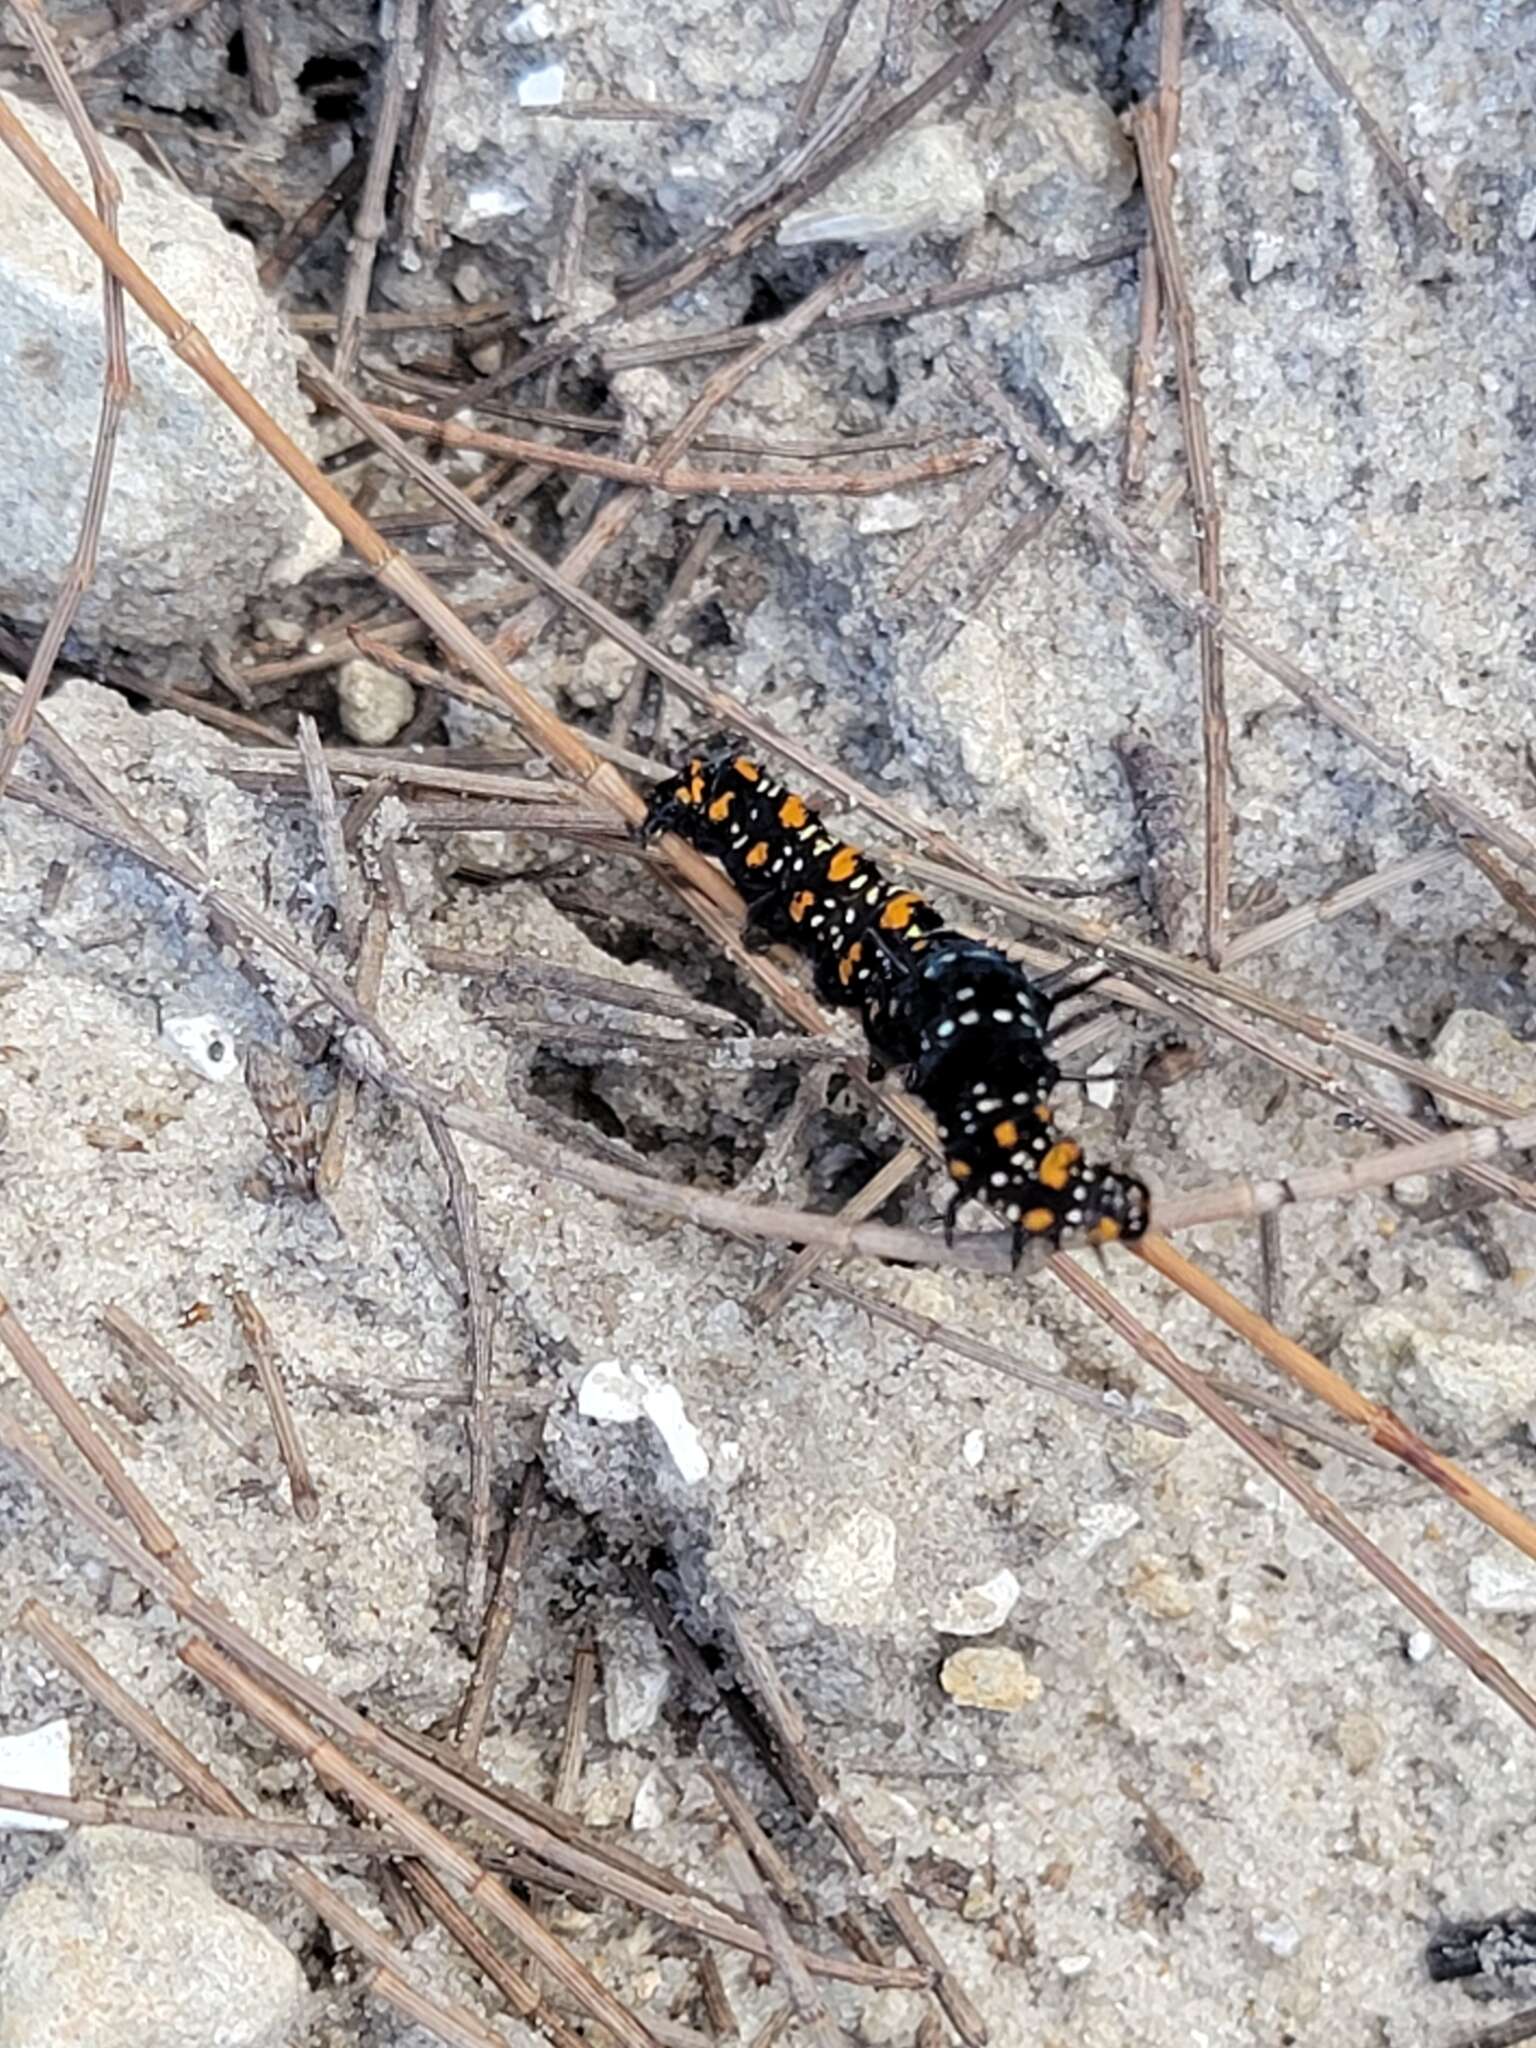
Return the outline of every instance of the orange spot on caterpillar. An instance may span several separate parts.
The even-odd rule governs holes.
[[[742,778],[750,783],[757,783],[761,778],[761,768],[747,757],[737,757],[733,764],[736,771]]]
[[[727,817],[735,798],[735,790],[726,790],[708,806],[707,817],[714,822],[721,822]]]
[[[1095,1224],[1088,1234],[1090,1241],[1106,1242],[1118,1240],[1122,1234],[1120,1224],[1112,1218],[1104,1217]]]
[[[861,856],[858,849],[845,845],[838,848],[829,861],[827,869],[828,879],[835,883],[847,881],[857,870]]]
[[[805,890],[797,893],[791,900],[788,906],[788,913],[792,921],[797,923],[801,922],[815,902],[815,895],[813,891]]]
[[[902,892],[889,899],[880,913],[879,924],[882,929],[897,931],[903,930],[910,924],[915,908],[919,906],[922,900],[915,892]]]
[[[768,841],[758,841],[749,848],[745,856],[745,865],[751,868],[761,867],[768,860],[771,850]]]
[[[1053,1229],[1057,1220],[1055,1211],[1045,1207],[1038,1207],[1025,1212],[1021,1220],[1025,1232],[1036,1235],[1043,1234]]]
[[[1019,1141],[1018,1125],[1011,1119],[1005,1119],[994,1126],[992,1135],[997,1145],[1004,1150],[1011,1150],[1016,1147]]]
[[[850,947],[839,962],[838,971],[839,980],[845,987],[851,984],[854,972],[863,955],[863,945],[861,941],[855,941]]]
[[[803,801],[798,795],[791,793],[785,796],[778,813],[779,822],[789,828],[804,827],[809,821],[809,813]]]
[[[1075,1142],[1063,1141],[1052,1147],[1040,1162],[1039,1177],[1043,1184],[1058,1191],[1066,1187],[1073,1168],[1082,1157],[1081,1149]]]
[[[948,1161],[948,1171],[951,1177],[959,1181],[963,1181],[972,1177],[973,1168],[963,1160],[956,1158]]]
[[[1053,1110],[1050,1104],[1041,1101],[1034,1106],[1034,1114],[1042,1123],[1050,1123],[1053,1119]]]

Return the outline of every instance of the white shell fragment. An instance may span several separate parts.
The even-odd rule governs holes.
[[[577,1393],[578,1411],[589,1419],[617,1423],[633,1423],[644,1417],[660,1435],[679,1477],[690,1486],[709,1477],[710,1457],[675,1388],[638,1365],[629,1371],[610,1360],[594,1365],[583,1378]]]
[[[194,1016],[162,1018],[162,1041],[181,1058],[210,1080],[225,1081],[240,1071],[234,1034],[220,1018],[210,1012]]]

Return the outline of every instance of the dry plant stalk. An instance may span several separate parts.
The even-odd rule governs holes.
[[[1178,399],[1190,480],[1200,589],[1213,615],[1223,604],[1220,504],[1212,461],[1187,277],[1173,215],[1170,128],[1174,118],[1160,93],[1156,103],[1135,108],[1130,117],[1156,252],[1156,273],[1174,343],[1178,374]],[[1219,967],[1223,954],[1232,862],[1230,731],[1226,706],[1225,663],[1221,628],[1210,615],[1198,621],[1204,776],[1204,946],[1211,965]],[[1169,0],[1164,0],[1164,22],[1169,20]]]
[[[107,1333],[131,1359],[169,1386],[199,1414],[227,1445],[248,1462],[259,1466],[262,1462],[259,1450],[231,1419],[220,1401],[133,1317],[117,1303],[108,1303],[100,1310],[100,1320]]]
[[[1070,1291],[1192,1402],[1301,1506],[1347,1552],[1535,1733],[1536,1701],[1513,1674],[1358,1528],[1330,1498],[1308,1481],[1286,1454],[1245,1421],[1212,1389],[1206,1378],[1181,1359],[1163,1339],[1146,1327],[1093,1277],[1065,1255],[1057,1254],[1053,1266]]]
[[[370,1988],[453,2048],[506,2048],[505,2037],[464,2007],[443,2003],[418,1977],[417,1965],[331,1886],[312,1874],[293,1852],[281,1851],[280,1871],[288,1887],[339,1936],[376,1967]],[[160,1720],[132,1699],[67,1631],[36,1601],[27,1602],[19,1619],[26,1632],[210,1811],[235,1825],[256,1825],[245,1806]]]
[[[491,1790],[438,1761],[427,1744],[408,1742],[356,1711],[298,1667],[288,1663],[129,1536],[83,1487],[64,1473],[48,1453],[4,1407],[0,1405],[0,1448],[122,1568],[251,1674],[342,1732],[355,1750],[375,1756],[414,1783],[586,1888],[622,1900],[702,1937],[766,1957],[764,1939],[740,1919],[624,1848],[597,1843],[567,1817],[509,1786]],[[866,1987],[927,1988],[927,1971],[871,1966],[853,1960],[805,1951],[806,1966],[814,1974]]]
[[[308,1763],[324,1787],[341,1790],[410,1841],[417,1856],[446,1873],[544,1968],[590,2019],[605,2027],[626,2048],[654,2048],[653,2038],[640,2020],[611,1995],[503,1884],[441,1830],[423,1818],[326,1739],[280,1697],[204,1640],[194,1637],[180,1649],[183,1662]]]
[[[288,1475],[292,1505],[300,1520],[310,1524],[319,1517],[320,1501],[287,1396],[282,1370],[268,1323],[248,1293],[239,1287],[230,1287],[229,1300],[254,1366],[258,1382],[267,1402],[280,1455]]]
[[[1126,497],[1140,492],[1145,480],[1151,392],[1156,371],[1157,347],[1162,317],[1162,284],[1155,241],[1149,233],[1140,251],[1141,291],[1137,331],[1132,358],[1125,441],[1122,458],[1121,489]],[[1159,15],[1159,48],[1158,87],[1153,103],[1159,118],[1158,145],[1162,162],[1171,180],[1179,129],[1184,28],[1184,0],[1161,0]]]
[[[383,87],[377,109],[373,139],[361,191],[345,280],[334,360],[337,376],[349,375],[359,343],[361,319],[366,310],[378,250],[386,224],[386,195],[397,148],[410,75],[415,69],[419,0],[397,0],[392,16]]]
[[[1133,1253],[1208,1309],[1287,1377],[1323,1401],[1336,1413],[1364,1427],[1374,1442],[1424,1478],[1529,1557],[1536,1559],[1536,1525],[1452,1460],[1435,1450],[1386,1406],[1366,1398],[1318,1358],[1249,1309],[1154,1231],[1132,1246]]]
[[[938,481],[985,462],[993,451],[986,442],[974,439],[907,464],[872,470],[812,470],[785,472],[693,470],[662,462],[633,462],[500,433],[379,404],[367,408],[377,421],[404,434],[418,435],[451,447],[472,449],[675,495],[691,494],[866,497],[925,482]]]
[[[122,285],[103,262],[103,385],[100,413],[77,546],[28,669],[23,690],[0,737],[0,801],[4,795],[59,654],[95,572],[97,554],[123,414],[132,386],[127,354],[125,304]],[[15,12],[88,165],[101,229],[116,242],[121,190],[37,0],[14,0]]]
[[[175,1535],[99,1433],[92,1419],[52,1366],[18,1316],[11,1302],[0,1292],[0,1341],[27,1381],[65,1431],[79,1453],[116,1502],[146,1550],[179,1579],[190,1578],[191,1569]]]

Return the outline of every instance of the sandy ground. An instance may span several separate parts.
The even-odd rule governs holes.
[[[854,1268],[857,1284],[1118,1402],[1099,1412],[1040,1395],[807,1288],[766,1326],[745,1305],[778,1256],[622,1209],[466,1140],[494,1321],[496,1530],[530,1456],[552,1489],[481,1761],[547,1796],[578,1646],[596,1644],[602,1673],[577,1810],[653,1859],[726,1891],[705,1757],[735,1768],[824,1916],[862,1896],[825,1829],[803,1827],[722,1711],[671,1674],[623,1570],[646,1558],[700,1641],[728,1647],[734,1613],[768,1644],[856,1811],[893,1862],[1001,2048],[1273,2048],[1282,2042],[1447,2043],[1531,2000],[1529,1981],[1428,1982],[1424,1942],[1442,1922],[1530,1904],[1528,1731],[1212,1429],[1149,1430],[1133,1404],[1191,1412],[1053,1281]],[[291,966],[245,970],[199,903],[73,827],[8,805],[0,846],[0,1269],[7,1292],[240,1622],[368,1712],[424,1730],[455,1710],[470,1666],[459,1613],[469,1500],[462,1407],[389,1389],[466,1374],[466,1321],[440,1167],[419,1123],[364,1086],[342,1184],[323,1206],[287,1191],[229,1047],[280,1045],[323,1118],[341,1063]],[[1445,839],[1414,793],[1431,776],[1510,821],[1530,802],[1531,252],[1536,240],[1529,8],[1316,6],[1318,31],[1410,168],[1413,204],[1278,12],[1217,0],[1189,23],[1176,198],[1219,491],[1230,615],[1341,695],[1400,761],[1390,774],[1241,656],[1230,659],[1238,929]],[[975,596],[991,548],[1034,501],[1022,464],[909,594],[891,585],[962,500],[967,478],[870,501],[736,498],[676,648],[750,706],[1011,874],[1072,884],[1070,906],[1179,951],[1198,938],[1199,669],[1189,623],[1080,517],[1062,517]],[[379,1014],[420,1072],[520,1121],[676,1176],[830,1208],[895,1148],[891,1131],[841,1091],[777,1158],[797,1075],[560,1052],[581,1029],[682,1027],[433,969],[431,948],[534,958],[761,1013],[624,854],[511,836],[420,834],[387,798],[362,840],[395,884]],[[593,188],[577,310],[751,181],[816,50],[820,18],[779,34],[680,6],[666,33],[594,4],[532,9],[451,51],[428,188],[453,240],[420,269],[387,247],[376,304],[440,304],[458,265],[537,304],[577,168]],[[1144,218],[1113,114],[1152,82],[1156,21],[1072,7],[1025,12],[928,154],[622,332],[625,343],[791,304],[846,256],[847,215],[883,205],[906,220],[855,291],[902,291],[1140,237]],[[1279,1239],[1277,1321],[1533,1513],[1533,1211],[1465,1204],[1443,1178],[1290,1212]],[[1190,583],[1196,574],[1171,373],[1154,390],[1145,486],[1127,509],[1118,482],[1138,268],[1124,260],[964,310],[818,335],[748,385],[719,425],[766,442],[905,428],[1009,438],[966,363],[1016,401]],[[1536,1088],[1528,927],[1465,860],[1263,951],[1236,978],[1516,1104]],[[71,680],[48,715],[126,804],[333,967],[345,960],[305,799],[235,780],[240,748],[194,721]],[[1109,1043],[1123,1079],[1109,1108],[1069,1103],[1073,1125],[1164,1192],[1340,1162],[1383,1141],[1272,1061],[1185,1028],[1201,1059],[1172,1068],[1169,1030],[1125,1019]],[[5,1602],[40,1599],[268,1815],[327,1816],[306,1770],[186,1677],[174,1616],[0,1470]],[[1536,1569],[1416,1478],[1295,1437],[1298,1464],[1520,1678],[1530,1679]],[[220,1852],[211,1876],[302,1956],[314,1996],[293,2048],[425,2041],[359,1994],[263,1857]],[[163,1800],[171,1784],[12,1628],[0,1637],[0,1710],[10,1731],[69,1714],[78,1785]],[[559,1902],[548,1916],[623,1997],[698,2026],[692,1960],[654,1924]],[[136,1315],[264,1444],[249,1473],[191,1412],[124,1367],[99,1326],[109,1300]],[[272,1325],[321,1506],[313,1524],[294,1517],[228,1298],[243,1287]],[[602,594],[644,625],[713,499],[648,502]],[[1196,1366],[1259,1381],[1252,1355],[1144,1269],[1118,1256],[1105,1269],[1117,1295]],[[574,625],[545,636],[519,672],[599,733],[626,667]],[[531,121],[515,100],[555,50],[570,91],[719,107],[712,125]],[[127,74],[162,107],[234,104],[209,19]],[[680,414],[712,363],[603,371],[632,448]],[[602,1413],[603,1388],[642,1371],[671,1388],[707,1470],[685,1473],[653,1424]],[[869,2044],[911,2041],[927,2008],[915,1993],[833,1993],[837,2024]],[[1283,1040],[1434,1133],[1457,1106],[1294,1036]],[[1193,1231],[1181,1244],[1247,1302],[1265,1284],[1254,1226]],[[1010,1711],[985,1712],[944,1692],[940,1667],[966,1646],[1005,1652]],[[517,529],[543,548],[581,529],[598,487],[573,481]],[[0,1896],[18,1892],[56,1853],[47,1837],[0,1836]],[[746,2039],[784,1998],[730,1957],[724,1975]],[[249,593],[253,648],[285,617],[314,628],[305,589]],[[335,304],[339,244],[288,280],[293,304]],[[414,1948],[443,1986],[472,2004],[474,1983],[436,1934]],[[879,51],[878,24],[856,19],[831,94]],[[1204,1878],[1192,1894],[1157,1846],[1151,1809]],[[913,29],[915,78],[953,46],[926,18]],[[187,676],[194,657],[175,644],[140,658],[163,681]],[[314,49],[322,31],[279,12],[277,48]],[[936,1191],[919,1175],[900,1219],[929,1222]],[[504,1023],[547,1019],[543,1046]]]

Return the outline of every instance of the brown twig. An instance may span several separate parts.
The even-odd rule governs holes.
[[[230,1287],[229,1300],[249,1352],[270,1413],[279,1452],[288,1475],[293,1509],[301,1521],[312,1522],[319,1516],[320,1503],[288,1399],[270,1327],[250,1296],[240,1287]]]
[[[228,1415],[222,1403],[149,1332],[118,1304],[108,1303],[100,1312],[100,1321],[110,1337],[139,1365],[166,1383],[199,1414],[230,1448],[249,1462],[259,1466],[262,1461],[257,1447]]]
[[[335,1096],[314,1172],[314,1190],[326,1199],[340,1186],[345,1167],[349,1135],[361,1087],[354,1071],[344,1066],[338,1076]],[[390,917],[387,893],[377,890],[365,918],[356,953],[353,981],[360,1003],[371,1011],[377,1004],[389,943]]]
[[[1343,1199],[1419,1175],[1453,1172],[1506,1151],[1519,1152],[1536,1146],[1536,1116],[1527,1115],[1495,1125],[1470,1127],[1377,1151],[1321,1168],[1300,1170],[1281,1179],[1242,1180],[1164,1198],[1159,1204],[1159,1225],[1165,1232],[1196,1227],[1220,1220],[1241,1220],[1277,1214],[1288,1206]]]
[[[837,332],[885,322],[903,322],[1079,275],[1136,256],[1138,243],[1121,240],[1080,256],[1056,258],[993,273],[983,278],[934,285],[902,293],[883,295],[836,309],[826,316],[825,326]],[[753,346],[762,337],[760,325],[734,325],[628,344],[612,344],[602,352],[602,366],[610,372],[734,352]]]
[[[450,9],[445,0],[421,0],[423,16],[421,39],[422,51],[420,69],[413,98],[411,125],[402,160],[397,199],[400,240],[412,246],[424,240],[433,252],[442,242],[442,227],[435,217],[427,221],[428,234],[423,235],[427,165],[443,62],[448,43]]]
[[[1012,461],[1006,451],[997,451],[981,466],[959,494],[949,519],[937,528],[916,548],[888,587],[888,596],[894,600],[908,596],[942,554],[953,556],[960,539],[969,526],[1007,481]]]
[[[726,1843],[722,1853],[728,1875],[749,1917],[764,1937],[783,1987],[808,2037],[822,2048],[835,2048],[839,2039],[821,1996],[803,1964],[774,1903],[747,1853],[734,1843]]]
[[[470,1507],[463,1601],[463,1635],[469,1640],[484,1599],[489,1544],[494,1453],[492,1404],[489,1397],[493,1360],[493,1320],[485,1260],[480,1241],[477,1198],[458,1145],[442,1119],[430,1114],[424,1122],[447,1179],[449,1208],[460,1247],[470,1351],[470,1402],[466,1422],[470,1469]]]
[[[540,1521],[544,1495],[542,1467],[532,1459],[525,1468],[515,1516],[507,1532],[500,1565],[483,1621],[476,1659],[459,1713],[455,1739],[467,1762],[475,1761],[494,1699],[498,1672],[519,1610],[524,1577]]]
[[[316,198],[277,239],[258,266],[258,281],[266,291],[275,291],[302,254],[350,202],[361,186],[367,165],[362,153],[357,151]]]
[[[421,1859],[447,1874],[553,1978],[589,2018],[608,2029],[625,2048],[655,2048],[645,2025],[610,1993],[498,1878],[440,1829],[422,1817],[320,1733],[277,1694],[206,1641],[195,1636],[183,1645],[179,1655],[189,1668],[307,1762],[325,1787],[339,1789],[406,1838]]]
[[[1448,2048],[1518,2048],[1520,2044],[1536,2039],[1536,2008],[1528,2008],[1467,2035],[1460,2036]]]
[[[507,979],[517,989],[537,990],[570,1002],[600,1004],[611,1008],[666,1017],[704,1029],[740,1033],[742,1021],[731,1012],[665,988],[654,989],[646,985],[567,966],[515,951],[492,956],[427,945],[423,950],[424,962],[436,973]]]
[[[576,1808],[580,1777],[585,1758],[591,1703],[597,1685],[598,1663],[596,1649],[589,1644],[582,1644],[575,1653],[563,1735],[550,1803],[559,1810],[573,1812]]]
[[[709,2032],[715,2043],[739,2038],[740,2026],[730,2001],[719,1964],[712,1951],[705,1950],[699,1957],[696,1965],[700,1996]]]
[[[179,1580],[186,1580],[191,1569],[175,1535],[127,1471],[71,1390],[67,1387],[18,1316],[11,1302],[0,1292],[0,1343],[112,1498],[146,1550]]]
[[[127,355],[125,303],[122,285],[103,264],[103,376],[100,412],[76,548],[28,667],[23,687],[0,737],[0,801],[3,797],[59,654],[93,578],[119,435],[132,384]],[[116,239],[122,191],[37,0],[15,0],[15,13],[88,165],[97,215],[105,233]]]
[[[261,0],[240,0],[239,11],[240,27],[246,58],[253,108],[260,117],[269,118],[280,112],[281,100],[274,68],[270,27],[267,11]]]
[[[759,471],[699,471],[661,462],[639,463],[507,435],[375,403],[368,408],[374,418],[402,433],[423,436],[453,447],[469,448],[674,495],[694,494],[867,497],[926,482],[938,481],[983,462],[990,452],[986,443],[975,439],[950,450],[940,450],[911,463],[878,470],[769,472]]]
[[[816,1917],[810,1900],[787,1860],[764,1831],[750,1803],[725,1770],[702,1758],[699,1764],[718,1804],[750,1853],[753,1864],[771,1887],[776,1899],[798,1922],[809,1923]],[[647,1589],[653,1586],[648,1574],[640,1573]]]
[[[397,0],[387,20],[388,47],[366,173],[362,183],[346,271],[333,362],[333,372],[341,381],[350,376],[360,338],[360,320],[367,307],[378,250],[386,224],[386,197],[410,81],[416,65],[419,0]]]
[[[1410,886],[1453,870],[1463,857],[1471,857],[1465,843],[1434,846],[1385,866],[1239,932],[1229,940],[1224,962],[1229,969],[1260,953],[1346,915],[1389,891]],[[1446,819],[1447,829],[1456,830],[1453,820]]]
[[[520,312],[523,301],[517,297],[499,297],[466,305],[452,304],[416,309],[369,310],[361,318],[360,327],[364,335],[440,331],[458,332],[482,325],[505,322]],[[285,320],[290,332],[303,336],[327,335],[335,333],[339,317],[335,312],[305,311],[288,313]],[[402,213],[405,188],[402,183]]]
[[[564,2024],[525,1976],[513,1966],[454,1897],[437,1872],[426,1863],[414,1858],[401,1863],[401,1875],[415,1898],[430,1916],[436,1919],[489,1983],[493,1984],[518,2016],[541,2032],[553,2048],[582,2048],[583,2038]]]
[[[809,131],[817,105],[844,42],[859,0],[836,0],[825,27],[814,59],[797,95],[793,112],[794,126],[802,136]]]
[[[1303,1346],[1274,1328],[1186,1258],[1155,1231],[1133,1246],[1135,1254],[1248,1342],[1282,1374],[1324,1402],[1333,1412],[1363,1427],[1372,1441],[1425,1479],[1528,1557],[1536,1558],[1536,1524],[1489,1489],[1457,1463],[1432,1448],[1388,1407],[1368,1399]],[[1060,1278],[1076,1269],[1058,1253],[1051,1264]]]
[[[911,1956],[933,1973],[935,1994],[967,2048],[979,2048],[988,2038],[984,2021],[853,1812],[836,1781],[812,1750],[802,1713],[789,1692],[763,1639],[738,1610],[730,1609],[729,1624],[746,1683],[773,1736],[777,1769],[803,1815],[825,1820],[864,1879],[867,1895],[877,1897]]]
[[[0,1809],[58,1819],[79,1827],[125,1826],[145,1832],[197,1840],[214,1847],[240,1847],[333,1859],[377,1859],[409,1853],[409,1844],[402,1838],[370,1827],[211,1815],[195,1810],[137,1804],[121,1798],[64,1796],[11,1786],[0,1786]]]
[[[1144,483],[1151,389],[1156,370],[1157,345],[1162,316],[1162,287],[1155,238],[1149,233],[1141,253],[1141,291],[1137,333],[1132,360],[1125,444],[1122,459],[1121,484],[1125,495],[1138,493]],[[1160,0],[1158,88],[1154,104],[1158,110],[1160,159],[1171,185],[1178,140],[1185,13],[1184,0]]]
[[[988,550],[969,585],[963,601],[944,607],[923,643],[917,659],[921,670],[931,668],[975,615],[1002,575],[1024,548],[1043,538],[1061,516],[1061,501],[1047,501],[1030,507],[1010,522]]]
[[[463,2007],[443,2003],[416,1979],[418,1970],[410,1958],[331,1886],[314,1876],[294,1854],[283,1853],[279,1868],[288,1887],[340,1937],[376,1966],[373,1989],[453,2048],[506,2048],[504,2037]],[[28,1634],[207,1808],[231,1823],[254,1825],[246,1808],[157,1717],[138,1705],[72,1637],[35,1601],[26,1603],[19,1621]]]
[[[1174,343],[1178,372],[1178,396],[1191,488],[1200,589],[1212,615],[1223,606],[1220,502],[1215,479],[1195,337],[1193,310],[1173,213],[1167,137],[1173,117],[1158,96],[1158,105],[1137,107],[1130,116],[1130,130],[1137,149],[1157,257],[1157,272]],[[1230,738],[1221,629],[1209,614],[1198,622],[1204,769],[1204,947],[1212,966],[1220,965],[1224,944],[1232,858]]]
[[[315,820],[316,831],[340,931],[349,952],[356,952],[361,936],[361,920],[333,784],[315,720],[304,712],[297,721],[298,750]]]
[[[710,512],[700,523],[674,571],[667,592],[651,623],[651,638],[663,642],[680,620],[694,587],[725,531],[725,517],[721,511]],[[632,738],[651,672],[647,664],[637,660],[630,666],[616,705],[610,735],[613,741],[626,747]]]
[[[817,1274],[810,1283],[818,1290],[912,1336],[1090,1412],[1104,1422],[1148,1429],[1175,1439],[1186,1437],[1189,1428],[1181,1417],[1137,1400],[1133,1404],[1032,1364],[983,1339],[973,1337],[933,1317],[911,1311],[861,1288]]]
[[[1323,1530],[1346,1550],[1530,1729],[1536,1732],[1536,1700],[1476,1639],[1344,1515],[1337,1505],[1308,1481],[1286,1454],[1240,1418],[1197,1372],[1074,1261],[1058,1253],[1052,1268],[1075,1295],[1172,1383],[1293,1498]]]

